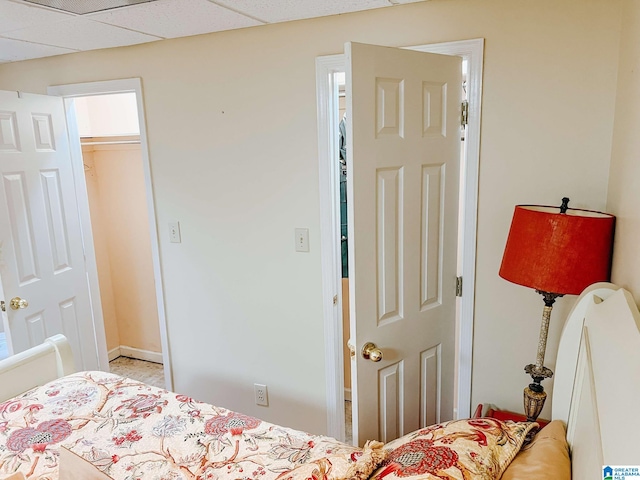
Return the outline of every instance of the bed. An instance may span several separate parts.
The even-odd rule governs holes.
[[[553,422],[537,433],[537,424],[504,422],[492,418],[462,419],[427,427],[385,444],[370,441],[361,449],[330,438],[293,430],[105,372],[73,372],[72,355],[64,337],[56,335],[38,347],[0,362],[0,479],[26,478],[35,480],[154,479],[330,480],[334,479],[409,480],[537,479],[570,479],[579,480],[602,479],[603,466],[640,465],[640,446],[630,438],[640,425],[631,408],[640,396],[640,315],[629,292],[610,284],[595,284],[580,296],[566,323],[560,343],[553,397]]]

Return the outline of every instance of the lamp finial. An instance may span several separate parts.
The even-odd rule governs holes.
[[[568,209],[568,204],[570,200],[568,197],[563,197],[562,199],[562,203],[560,207],[560,212],[561,214],[565,214]]]

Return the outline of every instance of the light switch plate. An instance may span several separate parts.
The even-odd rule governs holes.
[[[168,223],[169,229],[169,234],[170,242],[173,243],[181,243],[181,241],[180,226],[178,221],[173,221]]]
[[[298,252],[309,252],[309,230],[306,228],[295,228],[295,250]]]

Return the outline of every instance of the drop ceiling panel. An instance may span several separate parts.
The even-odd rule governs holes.
[[[247,14],[264,21],[271,23],[323,16],[384,7],[388,7],[393,4],[388,0],[269,0],[211,0],[219,4]]]
[[[74,17],[71,15],[53,11],[23,3],[18,3],[5,0],[0,0],[0,34],[15,30],[49,23],[62,21]]]
[[[0,63],[18,61],[30,59],[64,54],[69,53],[73,53],[75,50],[44,45],[35,44],[16,40],[0,38]]]
[[[215,4],[207,0],[159,0],[155,2],[142,4],[122,9],[114,10],[92,14],[85,17],[92,20],[119,26],[165,38],[172,38],[202,34],[216,31],[220,31],[259,25],[263,23]]]
[[[71,20],[12,31],[3,36],[20,40],[28,40],[33,42],[65,48],[71,48],[79,50],[89,50],[137,44],[159,40],[158,37],[148,35],[88,20],[79,17],[75,17]]]
[[[25,1],[68,12],[75,14],[83,15],[89,13],[128,6],[130,5],[156,0],[23,0]]]

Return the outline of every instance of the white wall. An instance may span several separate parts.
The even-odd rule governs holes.
[[[620,61],[615,118],[615,125],[607,205],[610,211],[617,216],[612,273],[612,280],[632,292],[637,303],[640,303],[640,256],[637,251],[640,241],[640,164],[638,160],[640,153],[640,88],[640,4],[632,0],[624,0]]]
[[[320,272],[315,56],[341,52],[345,40],[396,46],[484,37],[486,41],[481,149],[473,403],[490,402],[512,410],[522,410],[521,390],[529,381],[522,368],[535,359],[542,301],[535,292],[500,279],[497,274],[514,204],[523,203],[558,203],[561,196],[570,196],[572,207],[605,208],[620,36],[621,0],[435,0],[360,13],[254,28],[101,51],[88,52],[0,66],[0,88],[45,93],[47,85],[136,77],[142,77],[161,250],[171,355],[174,363],[175,389],[204,400],[310,431],[325,431],[325,381]],[[559,329],[575,296],[559,300],[553,314],[547,361],[553,369]],[[294,227],[310,228],[311,253],[294,253]],[[267,409],[253,405],[253,382],[268,384],[271,404]],[[166,225],[172,218],[181,221],[183,244],[169,244]]]

